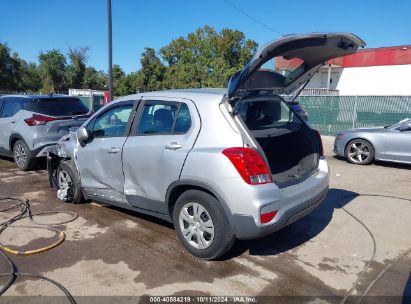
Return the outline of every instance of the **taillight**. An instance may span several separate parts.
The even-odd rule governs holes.
[[[237,147],[233,148],[229,148],[222,151],[222,152],[232,163],[246,183],[253,185],[271,183],[272,179],[269,171],[262,157],[258,153],[258,152],[250,148]]]
[[[51,117],[43,115],[35,114],[33,114],[32,117],[28,118],[24,120],[29,126],[32,126],[43,125],[50,121],[56,120],[56,118]]]
[[[324,152],[322,140],[320,133],[316,130],[312,130],[316,135],[318,139],[319,143],[319,153],[320,157],[324,157]]]
[[[260,216],[260,220],[262,224],[270,222],[275,216],[277,213],[277,211],[273,211],[266,213],[262,213]]]

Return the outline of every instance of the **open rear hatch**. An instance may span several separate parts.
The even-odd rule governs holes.
[[[285,187],[299,182],[309,177],[317,170],[321,147],[318,136],[289,106],[279,95],[286,94],[291,94],[308,82],[322,64],[330,59],[355,53],[359,47],[365,45],[364,41],[352,34],[346,33],[313,33],[309,34],[285,36],[266,45],[257,52],[243,70],[233,75],[228,85],[228,100],[233,110],[233,114],[246,132],[251,136],[244,136],[247,145],[255,146],[259,150],[269,166],[275,183],[280,187]]]

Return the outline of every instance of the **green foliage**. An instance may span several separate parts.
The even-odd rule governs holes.
[[[88,47],[81,47],[76,49],[69,49],[68,56],[70,60],[70,64],[67,68],[67,75],[66,75],[68,83],[68,88],[81,88],[84,79],[86,67],[87,59],[87,55]]]
[[[256,42],[246,38],[242,32],[236,30],[224,29],[219,32],[209,26],[205,26],[183,37],[178,37],[163,47],[157,52],[152,48],[146,47],[140,58],[141,68],[136,72],[126,74],[119,65],[115,64],[113,68],[113,77],[114,95],[118,96],[141,92],[175,88],[206,87],[225,87],[231,75],[242,69],[255,53],[257,46]],[[28,63],[18,57],[17,53],[11,54],[11,50],[4,44],[0,44],[0,91],[43,92],[66,91],[70,88],[79,88],[101,90],[108,90],[108,78],[106,73],[87,65],[87,46],[68,50],[67,58],[60,50],[55,49],[39,53],[39,65]]]
[[[11,54],[10,48],[5,44],[0,43],[0,90],[16,91],[20,89],[21,75],[21,62],[18,58],[17,53]]]
[[[93,67],[86,67],[83,80],[81,87],[85,89],[103,90],[107,90],[108,88],[108,78],[107,74],[102,71],[98,71]]]
[[[20,91],[23,91],[29,93],[34,93],[39,92],[42,87],[42,80],[39,68],[38,67],[35,63],[31,63],[27,64],[27,63],[23,61],[23,71],[21,79],[21,86]]]
[[[160,50],[161,56],[168,65],[165,82],[165,87],[170,88],[205,87],[225,87],[231,75],[243,68],[246,63],[250,60],[257,47],[257,43],[251,40],[246,40],[244,34],[240,31],[228,29],[223,29],[219,34],[213,27],[205,26],[186,36],[188,37],[179,37]]]
[[[156,55],[154,49],[146,47],[142,55],[141,60],[141,69],[137,72],[136,76],[135,85],[135,91],[141,92],[159,90],[166,86],[164,84],[164,79],[167,68]]]
[[[62,91],[66,88],[65,84],[66,76],[66,67],[67,65],[65,56],[61,52],[60,50],[55,49],[45,52],[41,51],[38,57],[39,61],[39,66],[43,79],[43,83],[42,92],[45,93],[49,92]]]

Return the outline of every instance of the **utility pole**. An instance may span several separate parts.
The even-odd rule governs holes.
[[[111,4],[111,0],[107,0],[107,4],[108,22],[108,62],[109,92],[109,102],[111,102],[113,98],[113,86],[112,65],[112,21]]]

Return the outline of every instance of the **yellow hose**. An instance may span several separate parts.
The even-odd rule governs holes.
[[[29,255],[38,253],[46,251],[55,247],[62,243],[65,239],[66,235],[63,231],[59,231],[59,238],[56,242],[51,244],[47,246],[36,249],[24,251],[21,251],[15,250],[1,244],[0,245],[0,249],[1,249],[9,253],[17,255]]]

